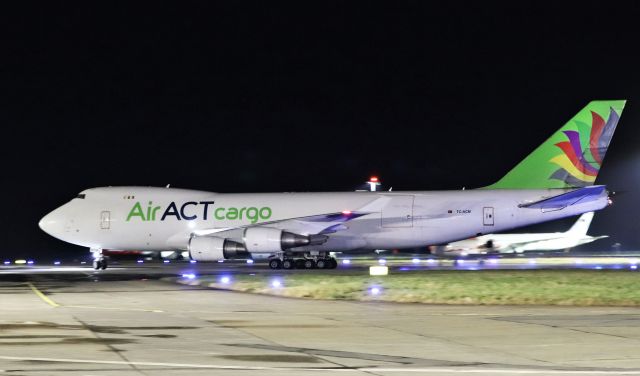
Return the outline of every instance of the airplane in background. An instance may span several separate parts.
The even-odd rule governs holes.
[[[270,268],[335,268],[337,263],[330,253],[344,251],[423,247],[432,244],[441,244],[603,209],[611,203],[606,186],[594,184],[625,103],[620,101],[592,101],[494,185],[478,189],[449,191],[306,193],[275,193],[229,194],[170,188],[125,186],[88,189],[42,218],[39,225],[42,230],[63,241],[87,247],[99,255],[105,250],[114,249],[124,250],[187,251],[191,259],[198,261],[215,261],[232,258],[269,257]],[[94,263],[95,269],[106,269],[107,259],[99,256]]]
[[[448,245],[432,247],[432,252],[438,256],[452,256],[450,257],[481,255],[522,253],[529,251],[548,251],[567,250],[577,246],[608,237],[608,235],[598,236],[588,236],[587,232],[593,218],[594,212],[589,212],[581,215],[571,228],[565,232],[542,233],[489,234],[446,244]]]

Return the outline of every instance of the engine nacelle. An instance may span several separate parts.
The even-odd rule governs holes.
[[[266,227],[250,227],[244,230],[243,241],[247,251],[250,252],[262,253],[282,251],[291,248],[309,245],[316,245],[324,243],[328,238],[324,235],[302,235],[289,232],[274,228]]]
[[[191,259],[198,261],[216,261],[224,259],[237,258],[249,258],[250,256],[243,244],[227,239],[217,237],[205,236],[194,236],[190,239],[189,246],[189,255]]]

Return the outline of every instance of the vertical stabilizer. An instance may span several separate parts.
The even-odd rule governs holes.
[[[600,170],[604,157],[625,105],[626,100],[604,100],[600,101],[592,101],[501,179],[496,183],[484,188],[493,189],[526,189],[571,188],[584,187],[593,185]]]
[[[571,228],[566,233],[576,236],[586,236],[590,225],[594,215],[594,212],[588,212],[581,215]]]

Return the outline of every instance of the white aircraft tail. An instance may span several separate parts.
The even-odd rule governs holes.
[[[588,212],[581,215],[571,228],[567,232],[567,234],[583,236],[586,236],[588,230],[594,215],[594,212]]]

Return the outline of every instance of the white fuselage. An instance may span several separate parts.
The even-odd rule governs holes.
[[[444,243],[602,209],[609,203],[606,193],[551,211],[518,206],[570,191],[558,189],[542,190],[481,190],[397,192],[294,193],[223,194],[183,189],[143,187],[105,187],[85,190],[80,196],[51,212],[40,221],[40,227],[49,234],[67,242],[96,249],[168,251],[188,249],[191,236],[215,236],[221,234],[234,241],[242,242],[242,230],[247,227],[265,226],[305,235],[312,234],[322,230],[322,224],[304,222],[304,218],[323,214],[360,211],[364,214],[341,224],[335,231],[327,232],[328,240],[323,244],[312,246],[312,250],[329,251],[341,251],[363,249],[407,248]]]

